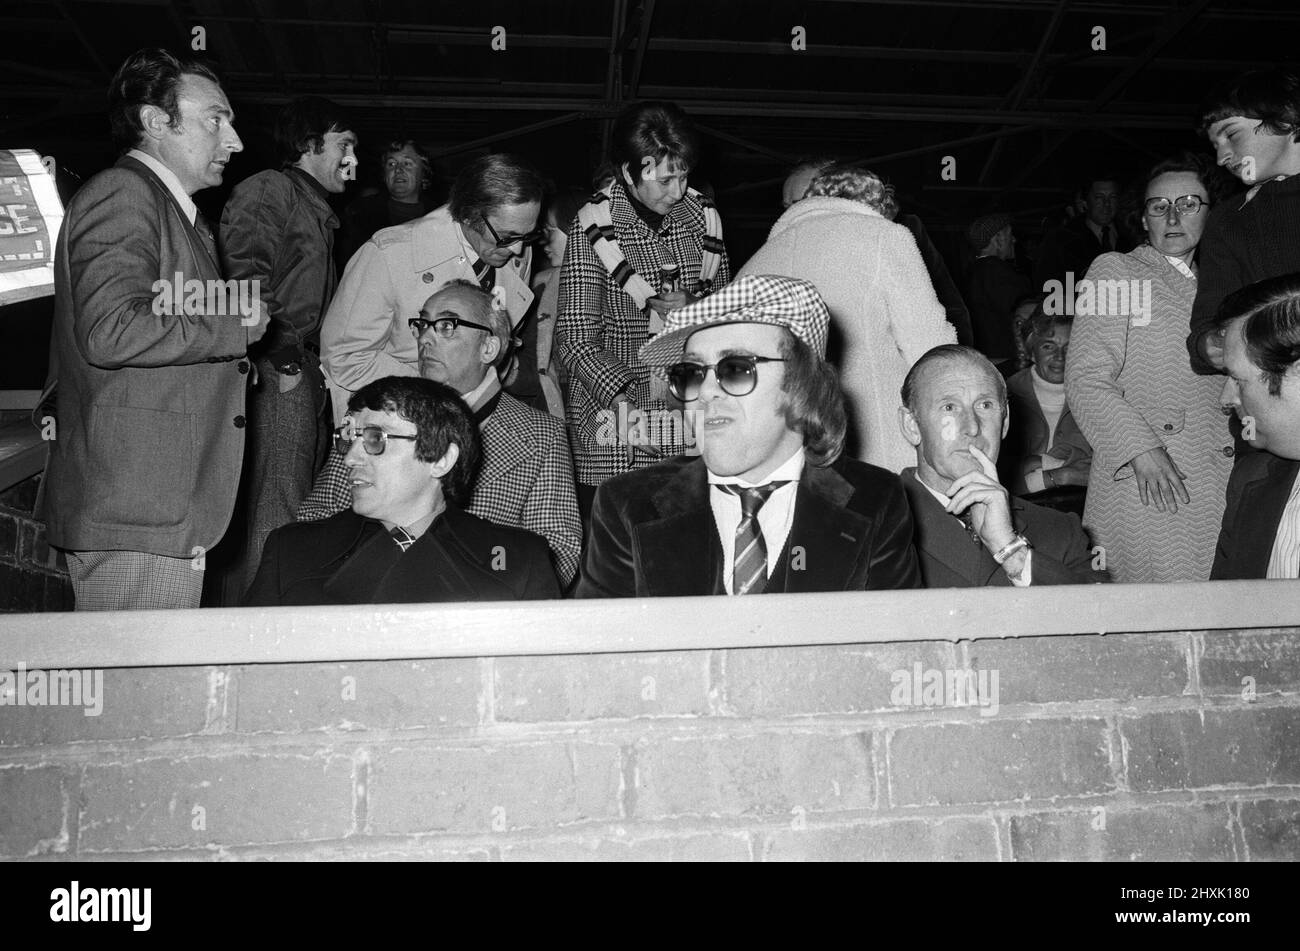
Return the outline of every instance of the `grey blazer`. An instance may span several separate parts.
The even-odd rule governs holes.
[[[42,507],[51,544],[71,550],[131,550],[176,557],[193,557],[196,547],[210,549],[224,534],[233,508],[243,455],[246,354],[250,330],[260,334],[262,327],[244,327],[238,314],[218,315],[195,299],[197,313],[155,314],[155,281],[219,280],[221,276],[213,242],[190,224],[164,183],[140,161],[123,156],[115,166],[89,179],[71,201],[56,245],[56,298],[50,362],[51,383],[57,381],[56,438],[52,441]]]

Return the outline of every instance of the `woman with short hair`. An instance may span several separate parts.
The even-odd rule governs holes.
[[[1234,453],[1232,436],[1219,405],[1221,378],[1196,375],[1189,366],[1185,346],[1197,284],[1195,255],[1218,185],[1211,161],[1189,153],[1157,164],[1146,176],[1139,209],[1147,241],[1129,253],[1104,253],[1093,262],[1083,283],[1093,294],[1080,296],[1066,368],[1066,396],[1075,417],[1094,451],[1083,520],[1115,581],[1122,582],[1202,581],[1209,577]],[[1122,314],[1110,312],[1125,296],[1129,305]]]

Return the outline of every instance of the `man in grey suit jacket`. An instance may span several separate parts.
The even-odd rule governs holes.
[[[915,543],[925,587],[1018,586],[1104,582],[1108,576],[1092,567],[1093,556],[1078,517],[1013,498],[997,479],[996,463],[1009,421],[1005,381],[987,357],[968,347],[945,345],[931,349],[917,361],[904,380],[899,418],[903,434],[916,447],[918,464],[899,473],[911,505],[916,534]]]
[[[221,181],[227,162],[243,145],[232,126],[233,114],[214,72],[152,48],[128,57],[112,81],[109,99],[114,141],[125,153],[115,166],[89,180],[70,202],[55,252],[56,303],[51,349],[51,383],[57,381],[56,427],[45,483],[44,511],[50,543],[65,550],[78,610],[198,607],[206,552],[220,540],[230,520],[242,460],[247,346],[266,330],[258,307],[241,305],[223,284],[212,238],[190,196]]]

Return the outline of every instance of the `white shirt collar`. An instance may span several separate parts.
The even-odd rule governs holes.
[[[467,393],[462,394],[462,399],[473,410],[484,403],[493,382],[498,380],[495,370],[490,365],[479,384],[472,390]]]
[[[947,503],[951,501],[949,497],[931,487],[922,479],[918,468],[914,473],[914,479],[920,484],[946,508]]]
[[[785,481],[796,482],[800,480],[805,463],[804,449],[801,445],[798,450],[767,477],[763,483],[754,483],[743,480],[737,477],[722,477],[708,471],[708,482],[712,485],[737,485],[746,487],[778,481]]]
[[[197,207],[191,197],[186,192],[174,172],[154,157],[138,149],[131,149],[126,155],[137,160],[144,164],[162,180],[178,203],[192,225],[196,222]]]

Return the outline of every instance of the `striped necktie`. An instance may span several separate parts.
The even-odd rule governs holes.
[[[417,539],[401,526],[396,526],[388,532],[396,544],[401,548],[402,552],[406,552]]]
[[[766,546],[757,517],[759,510],[775,490],[787,484],[786,480],[749,488],[719,483],[718,488],[727,493],[738,496],[741,504],[742,516],[735,533],[735,553],[733,571],[733,594],[739,595],[764,592],[767,582],[767,553]]]
[[[484,291],[491,292],[495,284],[495,268],[480,259],[473,266],[474,272],[480,286]]]

